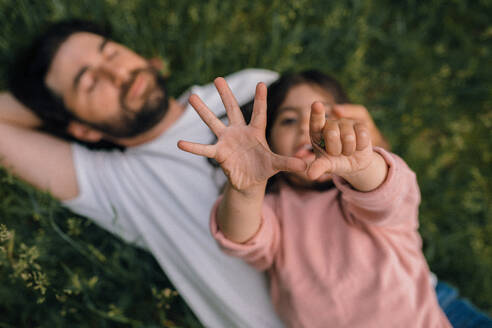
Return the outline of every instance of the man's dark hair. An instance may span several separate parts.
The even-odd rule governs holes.
[[[53,59],[61,45],[73,34],[79,32],[88,32],[100,35],[104,37],[109,37],[110,32],[108,26],[101,26],[91,22],[80,20],[68,20],[55,23],[51,25],[30,44],[27,48],[23,50],[10,67],[9,78],[9,88],[13,95],[21,102],[33,111],[44,123],[48,130],[61,131],[65,130],[69,122],[73,117],[71,112],[65,105],[62,98],[49,89],[45,83],[45,79]]]

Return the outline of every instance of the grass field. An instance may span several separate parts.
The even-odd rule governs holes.
[[[415,1],[348,1],[302,0],[292,1],[210,0],[150,1],[140,0],[72,1],[64,0],[26,1],[0,0],[0,89],[6,88],[6,74],[16,49],[24,45],[48,22],[71,17],[85,18],[110,24],[118,40],[147,56],[160,56],[168,65],[171,93],[176,96],[191,84],[210,82],[216,76],[230,73],[246,67],[261,67],[281,71],[317,68],[335,75],[343,82],[354,102],[364,104],[372,113],[377,124],[391,142],[394,152],[403,157],[417,174],[422,194],[420,215],[425,254],[431,268],[441,279],[459,288],[462,294],[492,315],[492,212],[491,208],[492,104],[492,2],[488,0],[469,1],[451,0]],[[36,191],[1,170],[0,180],[0,327],[199,327],[199,324],[149,254],[123,243],[84,219],[67,211],[47,195]]]

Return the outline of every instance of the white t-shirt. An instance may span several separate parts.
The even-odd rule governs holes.
[[[209,217],[211,208],[219,193],[219,189],[225,180],[220,169],[214,169],[204,158],[187,153],[176,148],[178,140],[212,143],[214,136],[187,102],[190,93],[196,93],[218,116],[226,112],[213,83],[203,86],[195,86],[177,100],[188,105],[181,117],[157,139],[139,146],[128,148],[125,152],[113,151],[92,151],[74,143],[72,148],[79,190],[79,196],[63,204],[75,212],[90,218],[103,228],[151,252],[174,285],[204,325],[211,328],[226,327],[283,327],[276,316],[268,294],[265,277],[240,260],[226,255],[221,251],[209,232]],[[231,75],[226,78],[240,105],[244,104],[253,98],[256,85],[260,80],[268,84],[278,78],[278,73],[257,69],[247,69]]]

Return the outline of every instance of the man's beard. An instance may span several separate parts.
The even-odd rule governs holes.
[[[140,69],[133,71],[129,81],[122,85],[119,102],[122,110],[119,116],[107,122],[83,122],[92,127],[100,131],[113,138],[132,138],[150,130],[159,123],[167,112],[169,105],[169,99],[165,80],[154,68],[148,68]],[[155,85],[147,93],[145,101],[141,108],[136,110],[129,108],[125,102],[126,97],[138,74],[150,74],[155,78]]]

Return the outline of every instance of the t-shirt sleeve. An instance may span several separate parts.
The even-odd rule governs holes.
[[[125,155],[119,151],[93,151],[75,143],[72,146],[72,157],[73,155],[78,187],[78,195],[74,198],[63,202],[63,205],[76,213],[86,217],[108,231],[118,236],[127,242],[131,243],[143,248],[145,247],[134,221],[126,214],[124,208],[120,205],[131,200],[124,200],[128,197],[129,187],[122,182],[121,177],[125,172],[128,167]]]
[[[411,170],[401,158],[380,148],[375,147],[374,150],[382,156],[388,165],[388,173],[384,182],[375,190],[368,192],[361,192],[352,188],[349,183],[339,176],[335,176],[333,180],[336,186],[341,192],[341,204],[344,216],[347,220],[352,221],[357,220],[380,226],[391,226],[395,227],[399,226],[409,228],[418,229],[418,208],[420,201],[420,194],[415,173]]]
[[[268,86],[276,80],[278,79],[279,75],[278,73],[265,69],[252,68],[248,68],[234,73],[227,76],[225,78],[239,105],[241,106],[249,101],[253,100],[256,88],[256,86],[259,82],[263,82]]]
[[[212,235],[216,240],[223,251],[228,254],[242,259],[260,271],[264,271],[272,265],[280,244],[280,229],[277,217],[268,203],[264,202],[262,210],[262,218],[260,227],[254,236],[244,243],[236,243],[226,238],[219,228],[216,221],[217,209],[222,199],[222,195],[216,202],[212,209],[210,223],[210,228]]]

